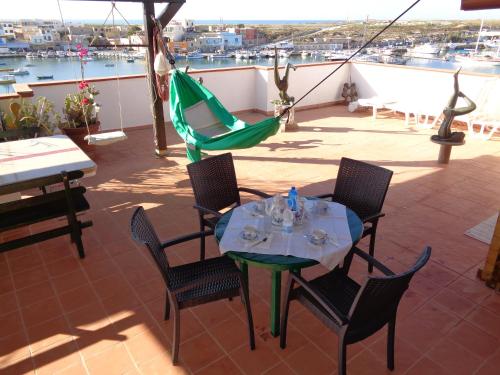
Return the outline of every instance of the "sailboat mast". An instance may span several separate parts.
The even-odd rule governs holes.
[[[478,51],[478,48],[481,35],[484,21],[484,19],[482,19],[481,22],[480,28],[477,39],[475,47],[475,53],[479,52]]]

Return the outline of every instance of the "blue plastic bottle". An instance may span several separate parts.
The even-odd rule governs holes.
[[[292,187],[289,191],[288,196],[288,204],[289,208],[293,211],[296,211],[297,209],[297,201],[298,193],[295,187],[293,185]]]

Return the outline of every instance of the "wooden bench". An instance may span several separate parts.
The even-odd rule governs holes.
[[[1,186],[0,194],[9,194],[36,188],[40,188],[56,184],[63,184],[64,189],[52,192],[46,192],[42,194],[23,199],[8,202],[0,204],[0,233],[9,230],[61,217],[67,217],[67,225],[8,241],[0,243],[0,252],[4,252],[67,234],[70,234],[71,241],[76,245],[80,258],[84,258],[85,254],[81,237],[83,228],[92,226],[92,221],[80,222],[75,214],[88,210],[90,206],[84,196],[86,189],[81,186],[71,187],[70,181],[82,178],[84,174],[82,171],[63,172],[59,174]]]

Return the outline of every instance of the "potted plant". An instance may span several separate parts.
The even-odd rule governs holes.
[[[100,123],[98,119],[99,106],[96,101],[96,96],[100,93],[94,86],[85,81],[84,71],[84,67],[87,62],[83,59],[88,55],[88,50],[79,45],[77,47],[80,61],[81,73],[82,78],[78,85],[78,91],[67,95],[64,102],[63,113],[57,115],[58,128],[84,150],[93,150],[84,139],[86,135],[97,133],[99,130]]]
[[[1,119],[3,126],[0,130],[0,138],[6,140],[11,140],[29,138],[52,135],[54,130],[53,117],[55,116],[53,103],[44,97],[40,97],[34,102],[21,100],[21,102],[13,101],[9,104],[9,113],[4,114]]]

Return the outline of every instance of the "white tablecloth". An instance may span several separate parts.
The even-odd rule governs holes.
[[[247,252],[263,254],[293,256],[315,260],[331,270],[341,262],[352,246],[352,240],[347,219],[345,206],[337,203],[328,202],[328,211],[324,214],[314,213],[314,201],[307,201],[308,218],[305,223],[300,226],[293,226],[293,233],[284,233],[281,227],[273,226],[268,215],[254,215],[254,202],[235,208],[219,244],[220,252]],[[307,237],[315,229],[321,229],[327,232],[330,240],[322,246],[313,245]],[[256,241],[249,241],[241,238],[241,232],[246,225],[253,225],[258,229],[259,235]],[[263,238],[268,238],[265,242],[258,242]]]

